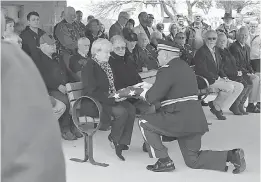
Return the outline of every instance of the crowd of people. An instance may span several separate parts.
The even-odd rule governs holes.
[[[141,12],[138,17],[139,25],[135,26],[135,22],[127,12],[120,12],[117,21],[111,26],[108,35],[100,21],[93,16],[89,16],[87,26],[81,22],[83,13],[67,6],[61,15],[62,21],[55,25],[53,34],[45,32],[39,28],[39,19],[40,15],[36,12],[30,12],[27,16],[28,26],[18,35],[14,33],[14,21],[6,16],[6,27],[2,40],[16,42],[31,58],[37,67],[44,81],[50,97],[54,112],[59,121],[62,137],[66,140],[75,140],[83,136],[73,124],[70,112],[70,104],[66,92],[66,83],[82,81],[83,87],[82,95],[87,95],[96,99],[101,103],[103,110],[100,116],[102,125],[100,129],[106,131],[111,130],[108,139],[114,146],[116,154],[121,160],[125,160],[122,152],[129,149],[136,113],[145,116],[138,122],[145,140],[143,150],[160,159],[155,165],[150,165],[146,168],[153,171],[166,171],[175,169],[173,162],[168,156],[166,148],[161,143],[160,136],[178,138],[179,143],[184,159],[189,167],[227,171],[226,162],[232,162],[235,166],[235,173],[243,172],[245,166],[242,149],[220,152],[210,151],[200,151],[201,136],[208,131],[206,119],[200,104],[180,105],[183,111],[177,111],[175,107],[170,107],[164,112],[165,116],[159,113],[156,102],[174,98],[197,95],[197,90],[195,74],[202,76],[208,81],[210,89],[217,93],[215,100],[201,104],[210,106],[210,111],[220,120],[226,120],[223,110],[228,109],[235,115],[248,115],[248,113],[260,113],[260,34],[257,29],[257,22],[251,22],[249,27],[242,26],[239,30],[232,25],[232,14],[225,13],[222,24],[216,30],[212,30],[210,26],[203,22],[201,14],[195,14],[193,23],[186,27],[182,17],[169,26],[169,35],[163,34],[164,24],[160,23],[154,27],[153,23],[154,15]],[[148,87],[150,92],[144,93],[144,100],[136,99],[122,99],[108,98],[108,95],[126,87],[142,83],[139,73],[148,70],[159,70],[155,84]],[[81,115],[87,115],[93,117],[99,117],[99,113],[94,103],[90,101],[83,101],[81,107]],[[173,116],[166,114],[180,112],[175,118],[185,122],[181,124],[177,122],[172,126]],[[192,152],[190,141],[197,143],[197,147]],[[198,118],[191,118],[186,112],[194,112]],[[159,120],[167,120],[166,126],[159,126]],[[248,98],[248,105],[245,110],[244,105]],[[188,133],[198,134],[189,137]]]

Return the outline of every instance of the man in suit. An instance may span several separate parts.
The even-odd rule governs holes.
[[[182,155],[187,166],[194,169],[207,169],[212,170],[227,171],[228,167],[225,163],[229,162],[236,166],[232,173],[239,173],[244,171],[246,167],[243,149],[235,149],[227,151],[222,151],[200,150],[201,146],[201,139],[205,132],[209,131],[206,118],[201,105],[197,98],[198,88],[196,77],[193,71],[186,62],[179,58],[175,58],[166,65],[160,68],[157,74],[155,83],[151,86],[147,83],[138,85],[145,90],[139,95],[142,97],[149,103],[155,105],[157,109],[155,113],[140,116],[139,125],[148,151],[151,158],[158,158],[158,161],[153,165],[148,165],[147,169],[154,172],[164,172],[173,171],[175,167],[173,162],[168,155],[167,148],[162,143],[161,136],[175,137],[177,138]]]
[[[209,106],[212,113],[216,115],[219,120],[226,120],[226,118],[223,114],[222,109],[229,108],[233,111],[230,107],[241,93],[244,87],[243,84],[229,80],[223,70],[221,62],[221,57],[219,51],[219,49],[215,48],[216,43],[217,39],[217,35],[216,31],[212,30],[208,30],[205,35],[204,39],[205,43],[196,53],[194,58],[195,66],[195,70],[196,74],[202,76],[208,80],[210,89],[218,92],[218,95],[214,101],[209,102]]]
[[[2,52],[1,59],[1,74],[2,96],[1,100],[2,104],[1,127],[1,142],[2,146],[1,155],[1,179],[5,182],[18,182],[22,181],[33,182],[44,182],[49,181],[62,182],[66,182],[65,168],[65,164],[59,131],[59,127],[52,111],[52,107],[49,99],[48,94],[42,79],[36,67],[31,59],[21,50],[19,46],[3,41],[1,43]],[[1,26],[4,22],[3,16]]]
[[[122,11],[122,13],[121,11],[118,17],[118,20],[110,27],[109,32],[109,39],[110,39],[115,35],[119,35],[123,36],[123,35],[122,31],[126,24],[130,18],[130,15],[126,12]]]
[[[138,16],[138,17],[140,24],[138,26],[134,27],[133,31],[138,35],[141,33],[143,33],[147,35],[148,40],[150,40],[150,35],[152,34],[153,30],[152,28],[147,25],[149,25],[148,18],[148,14],[145,12],[141,12]]]
[[[260,109],[253,103],[257,102],[260,102],[260,78],[256,75],[255,74],[250,62],[250,47],[246,44],[249,34],[248,28],[243,26],[238,30],[236,38],[237,38],[237,42],[236,40],[230,47],[230,51],[237,61],[239,66],[242,71],[244,79],[245,78],[250,77],[250,81],[252,82],[253,86],[253,88],[249,96],[249,103],[247,108],[246,109],[247,112],[254,113],[260,113]]]

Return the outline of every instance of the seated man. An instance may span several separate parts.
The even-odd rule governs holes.
[[[85,37],[83,37],[78,40],[78,46],[77,53],[70,57],[69,66],[70,69],[74,74],[75,72],[81,81],[81,71],[82,69],[85,65],[87,63],[88,55],[87,55],[89,51],[90,43],[89,39]]]
[[[238,66],[237,65],[237,61],[226,47],[227,47],[227,38],[226,34],[222,33],[221,32],[218,36],[217,42],[217,46],[220,50],[220,54],[222,59],[223,69],[225,73],[228,77],[231,80],[242,83],[244,85],[244,89],[243,90],[239,96],[235,101],[231,107],[231,111],[236,115],[245,115],[249,114],[244,110],[244,104],[250,93],[253,87],[252,83],[250,80],[249,76],[247,76],[243,77],[242,72]]]
[[[51,35],[44,34],[44,35],[40,37],[40,60],[35,62],[45,82],[47,88],[50,95],[59,100],[63,102],[66,106],[66,110],[59,120],[60,125],[62,134],[62,137],[66,140],[74,140],[82,136],[78,130],[73,126],[71,132],[72,121],[71,117],[69,113],[70,106],[68,98],[66,94],[66,88],[65,86],[68,81],[67,71],[66,67],[64,63],[58,56],[56,57],[53,56],[56,51],[55,41]]]
[[[153,57],[150,52],[146,49],[146,47],[149,43],[149,40],[146,34],[142,33],[141,32],[138,36],[138,44],[135,46],[134,51],[134,59],[136,63],[138,72],[141,72],[147,70],[156,69],[160,66],[158,66],[158,62],[157,58]]]
[[[230,46],[230,51],[237,61],[239,67],[242,71],[243,76],[244,78],[249,77],[253,85],[253,88],[249,96],[249,103],[247,107],[246,111],[252,113],[260,113],[260,109],[257,108],[259,107],[255,105],[254,106],[255,102],[260,102],[260,78],[256,75],[255,74],[250,62],[250,47],[246,44],[249,34],[248,28],[243,26],[238,31],[236,36],[237,40]]]
[[[158,161],[153,165],[148,165],[147,169],[154,172],[167,172],[175,170],[175,165],[168,155],[167,148],[162,144],[161,135],[177,138],[182,155],[187,166],[193,169],[204,169],[222,171],[228,171],[227,161],[233,164],[235,168],[232,172],[235,174],[243,172],[246,168],[246,163],[244,157],[244,151],[241,149],[236,149],[224,151],[201,150],[201,139],[204,134],[209,131],[206,118],[200,103],[197,99],[198,87],[196,77],[192,69],[184,61],[178,58],[172,60],[158,71],[156,80],[153,86],[145,86],[149,84],[139,85],[145,90],[139,95],[142,97],[149,103],[160,106],[155,113],[141,116],[139,120],[139,126],[148,151],[151,158],[158,158]]]
[[[189,44],[185,44],[185,41],[186,37],[184,33],[182,32],[180,32],[175,35],[175,39],[174,40],[178,48],[180,49],[181,53],[180,58],[188,63],[190,67],[191,66],[195,64],[193,62],[194,52]]]
[[[210,111],[220,120],[226,120],[226,118],[223,114],[222,110],[225,108],[230,108],[230,107],[243,90],[243,85],[240,83],[228,80],[227,76],[224,72],[222,67],[220,54],[218,49],[215,48],[217,37],[216,31],[212,30],[208,30],[204,36],[204,40],[205,44],[197,51],[194,58],[195,64],[195,70],[196,74],[202,76],[207,79],[210,85],[210,89],[212,89],[218,92],[218,95],[214,101],[209,102]]]

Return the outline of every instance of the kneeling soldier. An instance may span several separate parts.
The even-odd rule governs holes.
[[[208,129],[207,121],[201,105],[197,98],[198,89],[196,77],[193,71],[186,62],[179,58],[175,58],[166,65],[160,68],[156,76],[156,81],[152,86],[146,83],[140,86],[145,90],[139,95],[142,97],[148,102],[155,105],[157,109],[156,113],[140,116],[139,125],[147,147],[150,157],[158,158],[158,161],[153,165],[148,165],[146,169],[156,172],[162,172],[171,171],[175,169],[174,163],[170,158],[168,154],[167,149],[162,143],[161,136],[176,137],[178,141],[183,157],[187,166],[196,169],[206,169],[224,171],[228,170],[227,162],[232,163],[235,167],[233,173],[239,173],[244,171],[246,167],[243,149],[236,149],[225,151],[200,150],[201,146],[201,138]]]

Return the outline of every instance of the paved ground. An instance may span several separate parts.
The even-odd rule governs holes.
[[[180,151],[177,142],[167,143],[166,145],[169,149],[170,156],[174,161],[176,168],[175,172],[165,173],[154,173],[146,170],[146,165],[155,163],[156,159],[150,159],[146,153],[142,152],[142,137],[136,123],[133,134],[130,150],[123,153],[126,159],[125,162],[120,161],[116,156],[111,148],[107,139],[109,132],[98,132],[94,140],[95,146],[94,152],[95,158],[98,162],[104,162],[110,164],[110,166],[106,168],[92,165],[89,163],[76,163],[69,160],[72,157],[83,158],[83,141],[82,139],[70,142],[66,141],[63,142],[67,171],[67,182],[85,182],[89,181],[98,182],[102,181],[111,182],[143,182],[158,182],[162,181],[185,182],[260,182],[260,118],[259,114],[252,114],[248,116],[235,116],[227,112],[226,114],[228,118],[226,121],[218,121],[210,112],[207,106],[203,108],[209,121],[213,123],[210,127],[210,132],[204,135],[202,143],[202,149],[208,149],[223,150],[240,147],[245,150],[247,169],[244,173],[237,175],[231,173],[232,168],[230,168],[228,173],[223,172],[200,170],[194,170],[187,167],[184,162]]]

